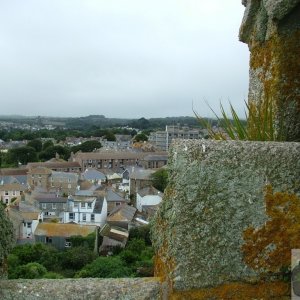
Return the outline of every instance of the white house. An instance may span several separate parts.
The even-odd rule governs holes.
[[[152,206],[157,205],[162,201],[163,193],[162,193],[152,186],[151,187],[147,187],[142,189],[137,192],[136,203],[136,207],[138,210],[138,211],[142,212],[144,206]]]
[[[69,223],[71,222],[84,225],[97,225],[101,227],[105,224],[107,215],[107,203],[106,199],[99,198],[95,197],[82,197],[76,196],[78,197],[69,197],[68,201],[67,210],[62,213],[62,217],[63,223]]]
[[[34,233],[39,223],[43,220],[43,216],[41,212],[21,212],[23,219],[20,230],[21,235],[20,238],[23,239],[33,239],[34,237]]]

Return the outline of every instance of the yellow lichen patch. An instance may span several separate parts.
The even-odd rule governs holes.
[[[294,194],[278,192],[273,193],[271,186],[267,186],[265,195],[266,213],[269,218],[262,227],[258,228],[249,227],[243,233],[245,243],[242,247],[245,263],[252,268],[259,271],[270,272],[279,272],[284,268],[288,268],[291,263],[291,249],[300,249],[300,242],[299,238],[300,234],[300,226],[299,222],[300,214],[300,198]]]
[[[167,257],[167,254],[166,256],[168,246],[167,245],[165,241],[163,245],[159,250],[158,250],[155,256],[154,261],[154,276],[159,277],[160,277],[162,282],[166,282],[165,281],[169,282],[170,280],[169,275],[174,271],[175,267],[175,263],[173,258]]]
[[[299,125],[300,103],[299,81],[300,67],[299,53],[300,49],[300,30],[297,30],[289,35],[275,35],[265,42],[261,44],[254,45],[251,49],[250,67],[252,71],[252,77],[250,81],[250,90],[255,89],[255,94],[250,93],[248,102],[258,105],[262,105],[266,101],[271,101],[277,123],[281,122],[286,128],[288,140],[297,140],[299,137],[299,132],[295,129]]]
[[[266,300],[270,299],[277,300],[289,299],[290,291],[290,284],[282,282],[271,282],[267,283],[259,283],[255,284],[241,283],[228,283],[217,287],[211,288],[201,289],[186,291],[174,291],[169,297],[170,300],[222,300],[244,300],[259,299]]]

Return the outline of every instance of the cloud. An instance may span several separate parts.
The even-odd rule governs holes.
[[[248,83],[248,47],[237,41],[238,30],[244,7],[236,2],[190,0],[162,1],[112,0],[108,1],[84,0],[35,0],[20,1],[10,0],[0,4],[0,47],[2,55],[0,59],[0,92],[4,103],[1,114],[13,114],[67,116],[76,116],[92,114],[103,114],[109,117],[147,117],[181,115],[192,115],[191,104],[193,100],[196,107],[199,102],[203,116],[209,114],[209,109],[202,104],[204,98],[213,105],[217,105],[220,98],[231,100],[238,110],[242,111],[243,101],[247,95]]]

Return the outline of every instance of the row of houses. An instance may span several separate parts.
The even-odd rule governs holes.
[[[0,169],[0,190],[2,202],[7,205],[7,213],[13,222],[18,243],[41,241],[48,244],[53,244],[59,248],[70,246],[69,238],[73,235],[81,235],[96,231],[103,236],[102,252],[116,245],[125,246],[131,226],[138,226],[147,223],[150,215],[148,214],[149,208],[155,209],[162,200],[163,194],[151,186],[151,175],[156,169],[145,169],[138,166],[127,166],[116,171],[109,170],[109,172],[101,171],[90,167],[81,172],[71,172],[70,167],[67,171],[62,171],[67,162],[62,161],[57,157],[48,162],[36,164],[29,164],[23,169]]]

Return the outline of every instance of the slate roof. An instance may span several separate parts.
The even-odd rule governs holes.
[[[52,170],[48,168],[39,166],[40,167],[37,167],[29,170],[31,171],[27,172],[30,174],[34,174],[49,175],[52,173]]]
[[[145,156],[143,160],[148,161],[166,161],[168,160],[168,156],[167,154],[163,155],[158,155],[153,154]]]
[[[0,191],[24,191],[26,190],[26,186],[23,185],[18,183],[11,183],[0,185]]]
[[[149,169],[135,168],[131,171],[130,175],[130,179],[148,180],[150,179],[150,177],[156,170]]]
[[[89,153],[83,152],[77,152],[75,155],[75,159],[88,160],[96,160],[123,159],[139,159],[145,156],[144,155],[144,154],[140,152],[124,151],[102,151],[98,152],[87,152]]]
[[[101,186],[99,185],[94,185],[88,182],[84,182],[84,184],[82,182],[80,185],[81,188],[87,185],[85,183],[88,183],[88,187],[87,189],[83,189],[77,190],[75,192],[75,196],[93,196],[95,191]]]
[[[61,237],[69,237],[78,235],[82,236],[86,236],[95,231],[96,227],[97,226],[91,225],[84,225],[72,224],[52,223],[39,223],[34,233],[34,235],[41,236],[48,236],[52,237],[56,236]]]
[[[34,198],[40,203],[67,203],[68,198],[64,197],[56,197],[38,196]]]
[[[105,197],[108,203],[109,202],[123,202],[127,200],[122,197],[122,196],[115,192],[110,189],[109,188],[106,192]]]
[[[106,178],[105,174],[94,169],[87,169],[86,171],[82,173],[82,177],[86,180],[106,180]]]
[[[33,169],[39,167],[45,167],[51,169],[57,169],[74,168],[79,168],[81,167],[79,163],[77,162],[65,162],[67,161],[61,162],[53,161],[49,161],[47,162],[42,162],[28,163],[27,166],[28,168]]]
[[[14,176],[8,175],[6,176],[0,176],[0,184],[10,184],[14,183],[25,184],[27,183],[27,176],[23,175],[16,175]]]
[[[21,175],[25,175],[23,176],[27,175],[28,169],[24,168],[25,169],[21,168],[4,168],[0,169],[0,175],[4,176],[7,175],[5,176],[12,175],[10,176]]]
[[[102,212],[103,202],[104,204],[104,199],[102,197],[98,197],[96,201],[94,209],[94,213],[100,213]]]
[[[137,193],[142,197],[149,195],[158,195],[162,197],[163,195],[164,194],[155,188],[156,187],[151,186],[150,187],[146,187],[138,191]]]
[[[52,171],[52,177],[55,178],[68,180],[69,179],[74,182],[75,181],[77,182],[79,177],[77,173],[65,172],[60,172]]]
[[[135,207],[130,206],[126,204],[125,204],[117,206],[115,209],[113,209],[107,218],[107,221],[116,222],[131,222],[137,210]]]

